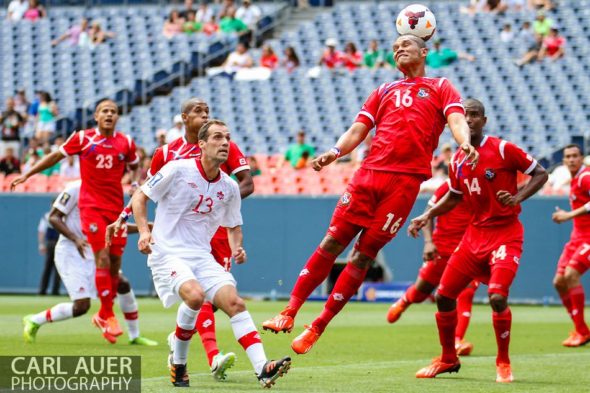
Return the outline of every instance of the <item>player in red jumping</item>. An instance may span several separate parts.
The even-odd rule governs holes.
[[[471,219],[472,212],[468,204],[462,202],[449,212],[438,217],[435,225],[432,219],[423,229],[424,239],[423,264],[415,284],[411,285],[402,297],[391,306],[387,314],[388,323],[395,323],[412,303],[421,303],[429,297],[439,283],[444,270],[451,255],[459,243]],[[462,292],[457,300],[458,322],[455,337],[455,347],[459,356],[467,356],[473,351],[473,345],[463,339],[470,321],[473,298],[479,282],[474,281]],[[429,201],[425,213],[449,192],[449,186],[446,181],[436,191]]]
[[[17,185],[24,182],[30,177],[54,165],[67,156],[79,154],[82,182],[78,205],[79,205],[82,230],[92,248],[96,264],[95,280],[97,292],[101,305],[99,312],[92,317],[92,322],[99,328],[106,339],[110,342],[123,333],[113,311],[113,302],[117,292],[121,259],[127,240],[126,236],[115,236],[110,246],[105,243],[105,233],[107,225],[116,219],[124,205],[121,180],[128,166],[133,171],[135,180],[139,175],[137,170],[139,158],[136,153],[136,147],[131,137],[116,130],[116,124],[119,117],[117,104],[113,100],[106,99],[98,103],[94,115],[98,127],[73,133],[58,150],[46,156],[28,172],[11,183],[12,190]]]
[[[509,347],[512,316],[507,302],[509,290],[517,271],[522,251],[523,237],[523,228],[518,218],[521,209],[520,204],[539,190],[549,177],[544,168],[516,145],[498,138],[484,135],[483,128],[487,120],[483,103],[471,98],[464,103],[467,121],[471,131],[471,140],[478,150],[480,159],[477,168],[469,165],[464,153],[460,151],[453,156],[450,167],[450,192],[431,209],[411,221],[408,232],[416,238],[419,232],[431,219],[449,211],[463,199],[471,205],[473,215],[460,244],[450,258],[440,281],[436,296],[437,308],[436,318],[443,355],[433,360],[432,364],[418,371],[416,378],[432,378],[441,373],[458,372],[461,365],[455,349],[455,333],[457,322],[456,299],[464,288],[474,279],[487,284],[490,303],[493,310],[493,322],[498,349],[496,361],[497,371],[496,381],[505,383],[513,380],[509,356]],[[517,190],[517,171],[531,175],[530,181],[521,190]]]
[[[151,166],[148,175],[151,176],[156,173],[168,162],[175,160],[197,158],[202,154],[198,144],[198,133],[201,128],[209,119],[209,106],[204,100],[197,98],[192,98],[187,100],[182,104],[181,113],[185,126],[185,135],[157,149],[154,153]],[[198,332],[205,350],[213,376],[218,380],[225,380],[225,371],[235,363],[235,354],[231,352],[224,354],[220,352],[216,341],[214,309],[210,302],[205,302],[200,310],[195,327]],[[235,142],[230,141],[228,160],[222,164],[221,168],[225,173],[236,176],[242,200],[254,192],[254,186],[247,160]],[[212,254],[216,261],[228,271],[230,270],[232,254],[226,228],[220,227],[211,241]],[[110,225],[107,234],[117,233],[122,224],[131,214],[131,201],[116,222]]]
[[[557,223],[562,223],[573,219],[573,229],[569,242],[565,245],[561,256],[559,260],[556,274],[554,278],[554,285],[560,296],[564,305],[576,328],[562,344],[568,347],[578,347],[590,342],[590,331],[584,319],[584,312],[585,298],[584,289],[580,281],[581,277],[590,267],[590,201],[590,169],[582,164],[584,158],[581,149],[578,145],[567,145],[563,151],[563,163],[569,170],[572,176],[570,194],[571,211],[567,211],[557,208],[552,217],[553,221]]]
[[[369,96],[351,127],[340,138],[334,148],[312,161],[315,170],[319,170],[335,161],[339,156],[348,154],[365,139],[371,128],[376,128],[370,151],[337,204],[327,234],[305,265],[293,288],[288,306],[278,315],[263,323],[263,328],[277,332],[290,332],[294,325],[294,318],[310,294],[329,274],[337,256],[343,251],[356,235],[360,234],[350,261],[338,278],[321,315],[292,342],[292,350],[302,355],[311,349],[332,319],[358,290],[379,250],[393,238],[404,223],[416,199],[421,183],[431,176],[431,163],[433,151],[437,147],[439,137],[447,122],[456,141],[473,162],[477,161],[478,154],[470,143],[470,137],[459,93],[446,78],[425,78],[425,58],[428,51],[423,40],[410,34],[398,37],[393,46],[397,67],[405,74],[405,79],[383,84]]]

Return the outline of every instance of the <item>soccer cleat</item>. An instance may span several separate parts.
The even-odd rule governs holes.
[[[284,310],[278,315],[262,323],[263,330],[268,330],[273,331],[276,335],[280,332],[289,333],[291,332],[294,326],[294,319],[290,316],[285,314],[287,310]]]
[[[279,360],[270,360],[266,362],[261,373],[257,377],[260,383],[263,388],[270,388],[274,385],[276,380],[280,377],[287,373],[290,368],[291,364],[291,357],[285,357]]]
[[[305,354],[311,350],[314,345],[319,339],[321,334],[315,326],[311,325],[312,326],[304,325],[305,330],[293,340],[291,346],[294,352],[298,354]]]
[[[171,380],[172,384],[176,387],[190,387],[189,381],[189,377],[187,371],[187,364],[170,364],[170,372]]]
[[[226,371],[233,366],[236,360],[236,355],[232,352],[225,354],[220,352],[213,357],[211,367],[211,373],[215,380],[220,381],[225,380],[227,376]]]
[[[576,331],[570,333],[570,335],[567,339],[562,342],[562,345],[568,347],[577,347],[582,346],[590,342],[590,334],[585,335],[581,334]]]
[[[24,317],[22,321],[24,326],[23,333],[23,338],[26,343],[34,343],[36,339],[36,335],[41,325],[38,324],[32,321],[32,315],[28,315]]]
[[[387,313],[387,321],[392,324],[396,322],[401,316],[404,311],[409,307],[410,303],[408,303],[402,298],[400,298],[400,299],[391,305]]]
[[[154,341],[145,337],[139,336],[128,342],[132,345],[147,346],[157,346],[159,342]]]
[[[501,363],[497,365],[497,373],[496,382],[501,383],[509,383],[513,381],[513,375],[511,369],[511,365],[508,363]]]
[[[458,356],[469,356],[473,350],[473,344],[469,342],[462,340],[456,340],[455,343],[455,347],[457,355]]]
[[[421,369],[416,373],[416,378],[433,378],[440,374],[445,373],[449,373],[458,372],[462,366],[458,358],[454,363],[443,363],[440,357],[436,357],[438,358],[433,359],[432,363],[428,366]]]
[[[115,316],[112,316],[108,318],[107,319],[108,330],[111,335],[117,337],[123,334],[123,332]]]
[[[100,329],[104,338],[108,341],[113,344],[116,343],[117,339],[110,331],[109,328],[108,320],[102,319],[97,312],[96,314],[94,314],[92,318],[92,322],[96,327]]]
[[[167,363],[169,368],[171,368],[174,363],[173,360],[175,339],[175,332],[171,332],[168,336],[167,338],[167,342],[169,349],[168,361]]]

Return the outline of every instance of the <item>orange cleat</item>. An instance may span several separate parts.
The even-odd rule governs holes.
[[[294,318],[286,314],[287,310],[283,310],[280,314],[262,323],[263,330],[268,330],[273,332],[277,335],[279,332],[290,333],[294,326]]]
[[[473,348],[473,344],[463,340],[456,340],[455,343],[455,347],[457,355],[458,356],[469,356],[472,352]]]
[[[108,320],[106,320],[100,317],[98,313],[95,313],[92,318],[92,322],[96,327],[100,329],[104,338],[108,341],[113,344],[115,344],[117,340],[116,336],[112,334],[109,330],[109,324]]]
[[[513,375],[511,369],[511,365],[508,363],[501,363],[497,365],[497,373],[496,382],[501,383],[509,383],[513,381],[514,380]]]
[[[396,322],[401,316],[404,311],[409,307],[410,303],[407,303],[402,297],[397,301],[391,305],[387,313],[387,321],[392,324]]]
[[[312,326],[305,325],[305,330],[298,336],[293,340],[291,346],[294,352],[298,354],[305,354],[311,350],[320,337],[321,334],[315,326],[311,325]]]
[[[440,374],[445,373],[449,373],[458,372],[461,367],[461,364],[458,358],[455,362],[451,363],[443,363],[440,357],[436,357],[438,358],[433,359],[432,363],[428,366],[421,369],[416,373],[416,378],[433,378]]]
[[[576,331],[572,332],[571,332],[568,338],[562,342],[562,345],[568,347],[577,347],[582,346],[590,342],[590,334],[585,335],[581,334]]]

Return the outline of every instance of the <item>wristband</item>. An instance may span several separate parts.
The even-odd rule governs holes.
[[[136,181],[135,181],[131,183],[131,187],[139,187],[139,183]]]
[[[133,214],[131,208],[129,207],[125,207],[121,213],[120,216],[123,222],[127,222],[128,220],[132,215]]]
[[[334,153],[336,156],[336,158],[340,157],[341,153],[341,150],[337,147],[335,146],[330,149],[330,152]]]

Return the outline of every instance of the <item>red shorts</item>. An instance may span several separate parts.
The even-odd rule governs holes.
[[[106,248],[105,238],[107,226],[117,220],[120,213],[103,210],[85,208],[80,210],[82,229],[94,253]],[[112,239],[109,254],[119,256],[123,254],[125,246],[127,242],[127,232],[125,226],[119,234]]]
[[[417,175],[373,170],[360,167],[355,173],[345,192],[337,204],[327,233],[343,245],[347,245],[359,231],[363,231],[355,247],[360,252],[374,259],[381,248],[393,238],[404,224],[412,208],[418,194],[420,185],[425,177],[421,175]]]
[[[508,296],[510,286],[518,269],[522,253],[523,237],[523,226],[518,220],[508,225],[490,228],[481,228],[469,226],[460,244],[449,260],[448,265],[441,279],[438,291],[443,296],[455,299],[462,290],[474,279],[488,285],[490,293],[497,293],[504,296]]]
[[[435,259],[424,263],[419,271],[418,277],[434,286],[438,286],[440,280],[447,265],[450,255],[444,255],[438,254]]]
[[[590,240],[586,239],[571,239],[564,247],[558,263],[556,275],[564,275],[566,267],[571,267],[583,275],[590,267]]]
[[[217,236],[220,230],[227,231],[227,229],[221,226],[218,231],[212,239],[210,244],[212,249],[211,253],[216,261],[227,271],[230,271],[231,265],[231,261],[232,253],[229,242],[227,236]]]

